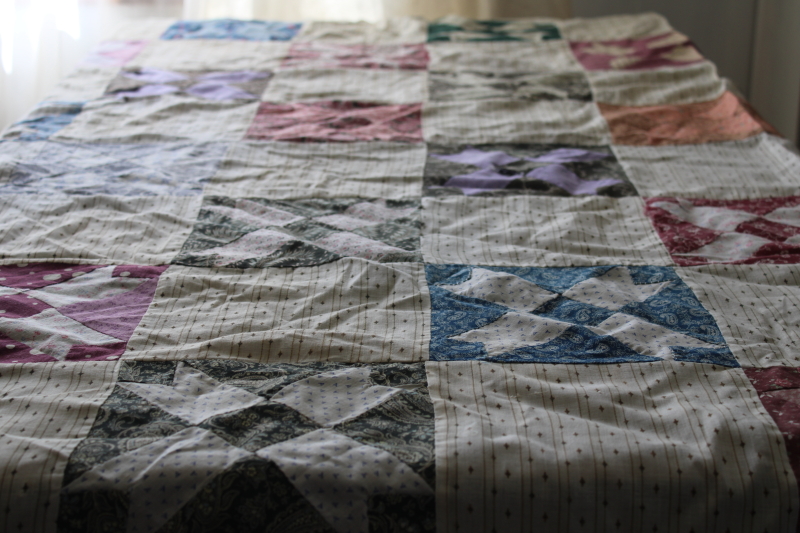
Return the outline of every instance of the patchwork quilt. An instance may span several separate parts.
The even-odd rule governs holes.
[[[790,532],[798,527],[800,455],[800,157],[719,75],[693,44],[656,14],[585,20],[392,20],[379,24],[327,22],[295,23],[238,20],[154,21],[123,27],[115,40],[103,43],[45,101],[0,136],[0,498],[0,530],[28,532],[566,532]]]

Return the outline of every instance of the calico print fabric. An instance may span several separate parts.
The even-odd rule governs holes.
[[[791,533],[799,524],[800,243],[800,155],[746,103],[690,41],[658,14],[588,19],[393,19],[380,22],[151,19],[127,23],[99,47],[38,106],[0,134],[0,433],[0,531],[89,533],[295,533],[636,532]]]

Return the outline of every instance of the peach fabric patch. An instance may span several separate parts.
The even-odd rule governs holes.
[[[711,101],[692,104],[657,106],[629,107],[598,103],[599,109],[608,122],[614,144],[629,145],[664,145],[693,144],[737,140],[743,139],[771,129],[764,127],[763,123],[753,116],[748,111],[731,92],[726,92],[720,97]]]
[[[671,32],[661,35],[640,39],[629,39],[605,41],[592,41],[586,42],[572,41],[570,45],[575,56],[587,70],[628,70],[649,69],[674,66],[684,66],[702,61],[703,57],[687,37],[677,32]]]

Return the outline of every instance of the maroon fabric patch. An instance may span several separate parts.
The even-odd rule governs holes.
[[[645,212],[650,218],[655,228],[668,250],[672,254],[687,253],[712,242],[723,233],[698,227],[679,219],[661,208],[649,206],[651,201],[656,201],[661,199],[650,199],[645,208]]]
[[[36,298],[25,295],[25,293],[19,293],[17,294],[0,296],[0,317],[9,318],[26,318],[37,314],[46,309],[51,308],[50,305]]]
[[[111,344],[98,346],[88,345],[77,345],[72,347],[66,357],[66,360],[75,361],[98,360],[111,360],[118,359],[124,352],[126,348],[127,342],[122,342]]]
[[[48,362],[56,361],[56,359],[45,354],[31,354],[31,348],[25,344],[17,341],[1,333],[0,334],[0,363],[6,364],[17,363]]]
[[[111,277],[153,278],[158,278],[170,265],[153,266],[139,265],[122,265],[115,267]]]
[[[772,240],[784,240],[796,235],[800,235],[800,227],[796,227],[778,223],[759,218],[758,219],[742,223],[736,228],[736,232],[749,234]]]

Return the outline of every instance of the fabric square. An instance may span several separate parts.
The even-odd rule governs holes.
[[[431,298],[431,334],[430,359],[438,361],[468,359],[478,359],[499,362],[601,364],[671,360],[739,367],[714,320],[674,270],[666,267],[635,267],[613,266],[559,269],[519,267],[477,267],[458,265],[427,265],[426,270]]]
[[[382,262],[422,261],[419,251],[420,222],[418,213],[419,203],[413,200],[374,200],[348,199],[270,200],[259,198],[235,199],[224,197],[206,196],[193,231],[173,263],[193,266],[243,268],[290,267],[319,265],[346,257],[355,257]]]
[[[582,42],[578,41],[570,41],[570,45],[575,56],[587,70],[630,70],[649,69],[672,66],[683,66],[692,64],[704,60],[699,52],[687,37],[677,32],[673,31],[663,34],[645,38]]]
[[[659,14],[652,12],[628,15],[618,15],[590,18],[577,18],[558,21],[558,25],[564,39],[575,41],[599,41],[626,38],[640,38],[664,34],[672,30],[666,18]]]
[[[557,26],[551,23],[533,19],[523,19],[503,21],[499,20],[471,20],[459,16],[451,15],[432,21],[428,26],[428,42],[450,41],[469,42],[498,41],[544,41],[560,39],[561,35]]]
[[[597,195],[617,197],[637,195],[636,191],[630,183],[609,147],[569,147],[561,145],[522,145],[500,144],[469,146],[447,146],[430,144],[428,148],[424,179],[425,195],[430,196],[461,195],[476,196],[539,195],[548,196]]]
[[[207,269],[173,266],[161,277],[154,301],[130,341],[124,358],[159,361],[191,358],[269,362],[333,361],[346,362],[412,362],[428,360],[430,302],[422,264],[416,263],[378,263],[355,258],[346,258],[322,266],[287,269]]]
[[[424,20],[414,17],[396,17],[382,20],[376,23],[365,22],[325,21],[312,21],[305,23],[299,33],[293,41],[297,42],[325,42],[345,44],[406,44],[424,43],[427,38],[427,24]]]
[[[427,77],[426,72],[403,70],[369,69],[323,69],[317,70],[295,69],[278,71],[262,96],[262,100],[280,104],[297,101],[318,102],[322,100],[369,102],[375,104],[411,104],[427,100]]]
[[[67,263],[33,263],[26,265],[14,265],[0,266],[0,286],[9,287],[0,298],[0,336],[4,344],[0,348],[0,363],[50,362],[55,361],[92,359],[99,360],[115,360],[123,353],[127,342],[152,300],[159,276],[168,267],[106,266],[84,266]]]
[[[752,198],[790,196],[798,191],[795,176],[800,176],[800,158],[789,143],[772,135],[763,133],[742,140],[692,145],[630,146],[616,145],[614,149],[628,176],[643,197],[676,197],[697,198],[708,197],[731,200]]]
[[[112,391],[116,373],[116,362],[91,361],[70,363],[49,363],[33,365],[4,365],[0,378],[0,395],[3,399],[3,415],[0,419],[0,444],[4,448],[0,458],[0,471],[7,472],[0,480],[0,505],[4,509],[3,523],[39,531],[53,531],[56,525],[62,477],[70,455],[81,440],[88,434],[97,415],[99,407]]]
[[[0,197],[0,209],[7,216],[0,225],[0,258],[27,263],[37,259],[50,261],[61,259],[81,263],[134,263],[146,265],[166,265],[174,257],[189,234],[201,202],[200,197],[179,197],[173,196],[135,197],[95,195],[89,197],[63,196],[12,195]]]
[[[184,195],[197,195],[201,193],[203,183],[215,173],[219,161],[227,150],[227,145],[219,143],[190,144],[186,143],[134,144],[67,144],[51,142],[29,143],[37,148],[35,154],[25,154],[2,163],[8,170],[7,178],[0,183],[0,194],[51,194],[88,195],[103,194],[127,196]]]
[[[430,99],[445,101],[495,99],[543,100],[570,99],[588,101],[592,99],[592,92],[585,74],[581,72],[508,74],[461,71],[459,72],[429,72],[429,85]]]
[[[680,275],[693,290],[703,304],[714,316],[733,353],[743,366],[764,368],[776,365],[800,367],[800,315],[797,311],[800,306],[800,272],[793,266],[764,264],[760,265],[711,265],[677,269]]]
[[[181,94],[214,101],[239,100],[257,100],[263,92],[272,76],[272,72],[240,71],[177,71],[158,69],[149,67],[122,70],[106,89],[106,95],[122,99],[128,99],[169,94]]]
[[[337,141],[342,142],[365,141],[387,141],[422,142],[421,111],[421,104],[385,105],[363,102],[341,101],[321,101],[317,102],[284,104],[262,103],[258,108],[257,113],[247,133],[247,139],[305,142],[310,141]]]
[[[159,40],[151,41],[144,50],[126,65],[129,68],[155,68],[169,70],[173,69],[190,71],[211,70],[231,70],[274,71],[288,52],[291,43],[285,42],[266,42],[235,40],[204,40]]]
[[[796,494],[790,465],[779,430],[762,407],[742,370],[664,361],[643,364],[623,363],[610,367],[593,365],[499,364],[463,361],[427,364],[428,381],[435,412],[437,455],[437,532],[482,532],[489,523],[499,531],[578,530],[590,527],[600,530],[679,530],[793,528],[797,510],[793,499],[775,497],[774,492]]]
[[[39,141],[47,139],[72,123],[76,116],[80,114],[85,104],[81,102],[69,102],[47,101],[40,104],[24,119],[13,124],[3,132],[2,138],[6,140]]]
[[[780,198],[767,198],[755,200],[722,200],[667,198],[650,198],[646,200],[646,212],[675,262],[683,266],[717,263],[766,263],[779,264],[800,262],[800,196]]]
[[[79,65],[77,68],[61,79],[52,91],[47,94],[46,102],[86,102],[101,98],[105,93],[105,89],[118,72],[118,67],[96,67]]]
[[[449,196],[438,198],[424,197],[422,213],[424,228],[421,244],[424,262],[494,265],[585,266],[616,264],[663,265],[673,264],[666,249],[643,213],[644,203],[637,197],[610,198],[597,196],[569,197],[508,196],[498,198]]]
[[[737,140],[743,139],[765,131],[765,125],[745,108],[736,96],[730,92],[725,92],[722,96],[712,101],[690,104],[634,107],[597,103],[600,111],[608,122],[614,144],[625,145],[648,145],[693,144]]]
[[[424,44],[372,45],[356,45],[320,42],[297,42],[292,45],[287,56],[283,61],[281,66],[285,69],[299,68],[304,69],[327,69],[331,68],[425,70],[429,60],[428,53]]]
[[[429,102],[424,105],[423,124],[425,141],[441,144],[484,143],[557,143],[587,145],[610,144],[608,127],[594,103],[576,100],[545,100],[533,101],[511,100],[478,100],[474,101]]]
[[[716,67],[711,62],[704,61],[685,67],[681,67],[634,71],[622,70],[589,71],[587,75],[592,85],[595,101],[603,103],[626,106],[642,106],[672,104],[690,104],[714,100],[722,96],[726,89],[726,84],[717,74]]]
[[[574,71],[582,71],[581,67],[565,41],[521,42],[495,41],[497,42],[484,42],[479,45],[471,45],[462,43],[440,42],[429,44],[427,47],[430,58],[429,70],[437,72],[455,72],[464,71],[471,72],[517,74]]]
[[[99,67],[122,67],[142,51],[148,42],[144,40],[113,40],[101,42],[84,60],[83,64]]]
[[[166,94],[158,98],[137,98],[126,101],[104,99],[88,103],[81,114],[67,127],[59,131],[51,140],[71,142],[122,143],[139,143],[181,141],[212,142],[236,141],[243,138],[258,106],[256,102],[238,100],[226,101],[217,101],[172,94]]]
[[[395,527],[406,522],[409,509],[415,510],[414,522],[433,532],[435,519],[434,483],[435,462],[433,408],[428,391],[424,364],[347,365],[334,363],[272,364],[196,360],[185,363],[123,363],[119,384],[103,405],[97,421],[70,456],[64,477],[59,516],[60,528],[66,531],[85,531],[89,525],[132,531],[149,531],[183,524],[201,512],[207,525],[224,524],[238,530],[310,527],[314,530],[365,531],[372,526]],[[350,415],[332,425],[307,416],[286,398],[295,393],[310,396]],[[190,420],[159,399],[195,391],[199,383],[203,393],[185,397],[184,408],[212,415],[202,420]],[[362,390],[379,389],[392,392],[389,396],[353,401],[348,389],[351,385]],[[201,408],[215,396],[227,399],[223,411]],[[215,493],[233,484],[241,490],[221,501]],[[166,384],[159,381],[164,374],[175,377]]]
[[[425,146],[420,143],[355,142],[351,143],[289,143],[239,142],[231,145],[213,179],[205,185],[205,194],[238,197],[256,196],[273,199],[343,197],[398,199],[419,196],[425,159]]]
[[[287,41],[292,39],[300,29],[301,24],[275,21],[259,21],[255,20],[249,21],[229,19],[214,19],[210,20],[190,21],[178,21],[171,25],[160,38],[165,40],[184,39],[229,39],[251,41]]]

